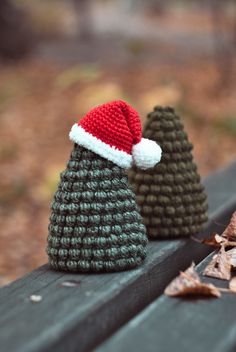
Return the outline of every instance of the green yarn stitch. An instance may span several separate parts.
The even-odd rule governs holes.
[[[161,147],[163,152],[161,162],[151,169],[144,171],[138,169],[134,166],[129,173],[129,179],[135,191],[137,201],[140,206],[144,223],[147,228],[147,233],[150,238],[165,238],[189,236],[194,235],[203,229],[204,225],[207,220],[207,199],[203,186],[200,182],[200,177],[197,172],[197,167],[193,161],[193,157],[191,153],[193,146],[189,141],[180,118],[175,114],[174,109],[168,107],[164,108],[157,106],[153,112],[149,113],[145,128],[144,127],[143,137],[156,141]]]
[[[130,188],[125,170],[111,162],[84,148],[75,144],[66,169],[61,174],[61,179],[51,207],[52,211],[50,219],[47,251],[50,265],[56,270],[85,272],[116,271],[131,269],[141,264],[146,256],[147,239],[145,226],[144,226],[135,200],[135,196]]]

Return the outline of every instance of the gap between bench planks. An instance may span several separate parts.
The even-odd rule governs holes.
[[[96,352],[121,352],[125,351],[146,352],[169,352],[174,350],[184,352],[202,352],[206,351],[223,352],[235,352],[236,348],[236,294],[224,293],[220,299],[210,298],[171,298],[163,295],[147,307],[143,312],[138,315],[96,350]],[[211,254],[197,266],[197,271],[204,282],[212,283],[219,287],[228,287],[228,282],[226,281],[209,278],[201,275],[205,267],[212,258],[215,253]]]
[[[71,274],[51,271],[47,265],[43,266],[17,281],[0,289],[0,340],[1,352],[20,352],[87,351],[96,346],[107,338],[138,313],[161,294],[168,283],[181,270],[185,269],[193,259],[198,262],[208,254],[210,249],[188,240],[173,240],[169,241],[155,241],[149,243],[148,257],[144,265],[132,271],[112,274],[93,274],[89,275]],[[232,200],[232,190],[235,185],[236,163],[212,175],[204,182],[208,193],[210,208],[210,220],[206,229],[202,235],[223,229],[216,223],[227,223],[236,205],[236,200]],[[71,279],[80,281],[79,287],[62,287],[61,283]],[[40,294],[44,299],[39,303],[31,303],[28,297],[32,294]]]

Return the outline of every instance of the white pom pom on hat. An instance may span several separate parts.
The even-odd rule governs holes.
[[[142,138],[140,142],[137,144],[133,146],[132,153],[135,165],[140,168],[145,170],[146,169],[153,167],[159,162],[160,162],[162,154],[162,150],[160,146],[155,142],[151,140],[144,138]]]
[[[130,168],[133,164],[142,169],[147,169],[152,167],[160,161],[161,157],[161,147],[155,142],[142,137],[142,131],[140,119],[138,113],[129,105],[123,101],[115,101],[101,105],[93,109],[81,119],[78,123],[73,125],[69,135],[70,139],[74,142],[84,147],[124,168]]]

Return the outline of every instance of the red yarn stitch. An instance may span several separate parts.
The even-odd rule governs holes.
[[[81,121],[78,123],[84,130],[105,143],[129,154],[131,154],[133,145],[138,143],[141,141],[142,131],[140,119],[138,113],[129,105],[123,101],[114,101],[109,103],[96,107],[83,117]]]

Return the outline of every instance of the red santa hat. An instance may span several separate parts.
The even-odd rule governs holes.
[[[147,169],[152,167],[160,161],[161,157],[161,148],[156,142],[142,138],[142,129],[140,119],[137,112],[129,105],[125,102],[121,101],[116,101],[101,105],[93,109],[87,114],[77,123],[73,125],[69,135],[70,139],[74,142],[113,162],[119,166],[125,168],[129,168],[133,164],[142,169]]]

